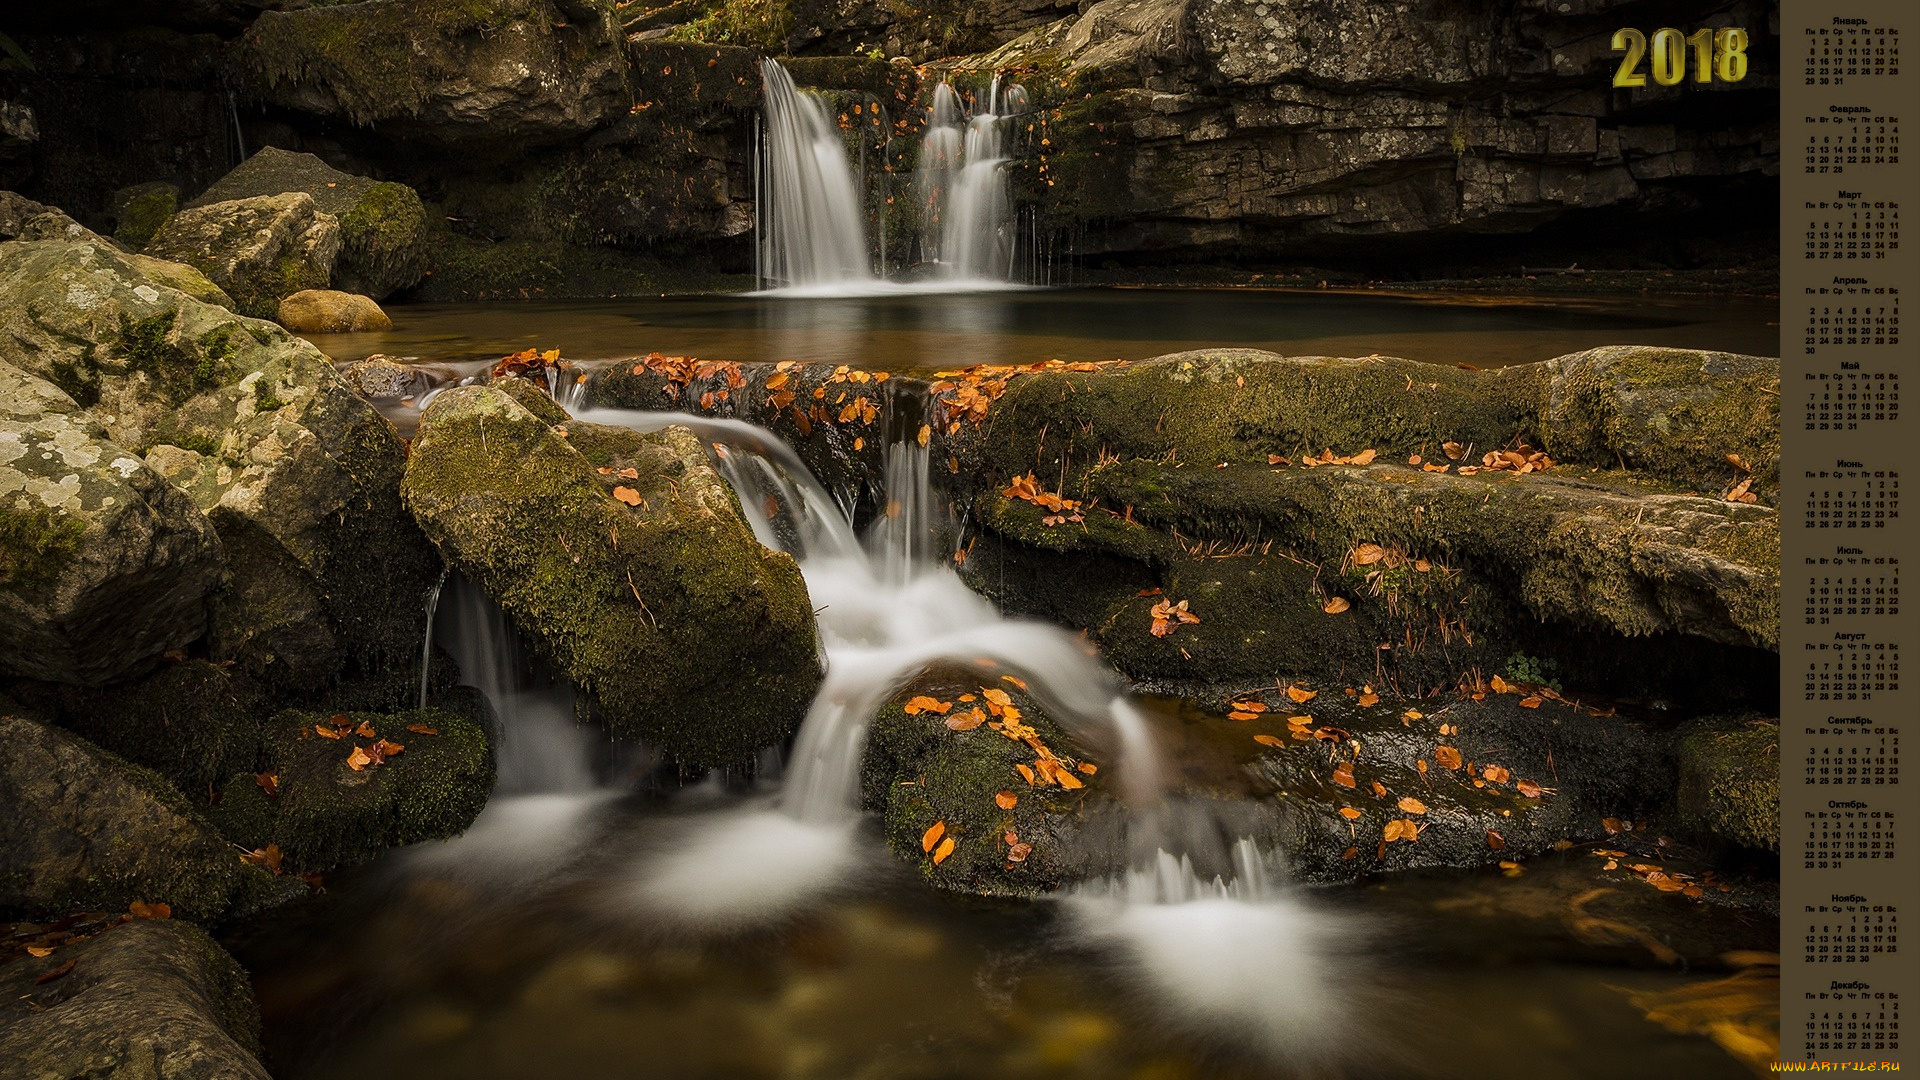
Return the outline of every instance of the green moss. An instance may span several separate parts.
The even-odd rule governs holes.
[[[57,580],[67,565],[80,550],[86,529],[84,521],[60,511],[42,506],[0,505],[0,588],[19,593],[28,593],[43,589]]]
[[[343,285],[379,298],[416,283],[425,269],[426,209],[414,189],[398,183],[384,182],[373,184],[353,206],[340,216],[341,250],[338,265]]]
[[[794,24],[793,12],[787,0],[717,0],[706,13],[668,33],[669,40],[735,45],[777,55],[786,51],[786,43]]]
[[[183,791],[203,795],[235,771],[253,771],[261,748],[259,691],[245,677],[202,659],[164,665],[152,674],[135,682],[100,688],[63,687],[48,695],[43,707],[62,726],[138,765],[153,769]]]
[[[1696,835],[1739,846],[1776,851],[1780,848],[1779,765],[1779,725],[1774,718],[1752,715],[1723,715],[1691,721],[1676,733],[1673,754],[1680,775],[1674,805],[1682,827]]]
[[[222,385],[229,375],[230,363],[238,351],[232,340],[232,327],[224,324],[205,333],[190,347],[182,343],[175,330],[179,312],[168,309],[140,320],[121,313],[116,344],[129,369],[147,373],[170,404],[177,405],[194,396]]]
[[[319,736],[314,728],[339,724],[333,714],[287,711],[267,721],[267,760],[262,767],[277,776],[277,794],[268,796],[249,771],[229,780],[212,815],[215,824],[238,844],[251,849],[277,843],[290,870],[328,870],[364,861],[392,847],[453,836],[464,830],[485,805],[494,781],[493,755],[484,731],[470,717],[432,709],[395,714],[345,713],[346,726],[356,731],[364,722],[378,739],[351,734],[337,740]],[[379,739],[402,745],[405,751],[376,766],[355,770],[347,762],[355,748],[370,748]],[[431,728],[436,734],[408,731],[409,725]]]
[[[133,196],[122,207],[114,234],[115,239],[133,248],[141,248],[155,235],[178,208],[178,192],[171,190],[155,190]]]
[[[760,548],[739,516],[733,494],[711,470],[697,439],[681,428],[648,435],[572,422],[565,439],[506,393],[489,386],[442,393],[423,420],[403,485],[407,502],[445,557],[497,601],[597,703],[610,727],[654,742],[690,765],[718,765],[741,760],[791,733],[818,683],[811,605],[792,557]],[[611,474],[598,473],[575,444],[604,450]],[[616,485],[630,491],[631,508],[612,498]]]

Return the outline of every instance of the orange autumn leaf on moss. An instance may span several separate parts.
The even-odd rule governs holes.
[[[629,506],[638,506],[642,499],[637,490],[624,486],[616,486],[613,490],[612,494],[615,499]]]
[[[1362,816],[1362,811],[1352,807],[1342,807],[1338,812],[1342,817],[1350,821],[1358,819]]]
[[[1023,842],[1016,842],[1009,846],[1007,856],[1009,863],[1022,863],[1031,855],[1032,849],[1030,844]]]
[[[951,856],[956,847],[956,839],[949,836],[933,851],[932,860],[934,865],[938,866]]]
[[[1013,810],[1018,802],[1018,797],[1013,791],[1003,790],[995,794],[995,803],[1002,810]]]
[[[1323,612],[1330,614],[1340,614],[1350,609],[1351,605],[1349,601],[1342,597],[1336,596],[1329,599],[1323,606]]]
[[[1029,766],[1023,763],[1016,763],[1014,766],[1015,770],[1020,774],[1029,786],[1035,786],[1036,782],[1036,775],[1033,769]]]
[[[1389,843],[1403,840],[1409,842],[1417,841],[1421,826],[1409,819],[1395,819],[1387,822],[1383,831],[1384,841]]]
[[[375,763],[374,759],[365,749],[355,746],[347,759],[347,763],[353,771],[362,771]]]
[[[922,712],[931,712],[943,715],[949,712],[952,707],[952,703],[943,701],[924,695],[914,696],[902,709],[907,715],[916,715]]]
[[[278,795],[278,783],[277,774],[269,773],[256,773],[255,777],[256,785],[270,798]]]
[[[945,834],[946,830],[946,825],[944,820],[935,823],[923,833],[921,844],[923,852],[931,852]]]
[[[412,733],[417,734],[430,736],[439,734],[437,729],[423,723],[408,724],[406,730]]]
[[[959,732],[971,731],[986,722],[986,715],[980,708],[976,707],[967,712],[952,715],[945,718],[944,723],[949,729]]]
[[[170,905],[163,902],[148,903],[140,900],[133,900],[128,908],[130,913],[135,919],[150,920],[164,920],[170,918],[171,912]]]
[[[1150,609],[1151,620],[1150,631],[1155,637],[1166,637],[1183,625],[1197,624],[1202,620],[1189,610],[1189,601],[1181,600],[1177,604],[1163,598]]]
[[[276,875],[281,874],[282,853],[277,844],[271,843],[265,847],[239,854],[240,861],[252,865],[262,866]]]

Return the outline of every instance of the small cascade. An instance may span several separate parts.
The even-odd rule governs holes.
[[[423,710],[427,707],[431,674],[434,628],[440,597],[450,571],[444,568],[430,590],[425,607],[425,629],[423,640],[418,708]]]
[[[875,285],[861,205],[861,190],[850,167],[841,137],[825,105],[815,96],[799,91],[787,71],[772,59],[762,62],[766,123],[760,209],[759,261],[763,287],[829,291]]]

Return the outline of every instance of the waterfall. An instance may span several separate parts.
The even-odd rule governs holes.
[[[441,594],[448,577],[449,570],[443,567],[428,595],[425,607],[425,630],[423,639],[418,708],[424,710],[428,704],[434,634],[434,626]]]
[[[979,110],[969,119],[960,112],[958,97],[946,83],[936,88],[922,151],[922,204],[932,212],[926,233],[939,229],[937,257],[949,277],[958,280],[1004,282],[1014,277],[1015,217],[1006,173],[1014,124],[1028,102],[1023,88],[995,77]]]
[[[816,96],[799,91],[785,68],[770,58],[762,64],[766,122],[759,261],[765,284],[790,289],[834,290],[874,284],[863,217],[860,210],[860,190],[849,164],[841,135],[825,105]]]
[[[851,165],[842,134],[823,100],[799,89],[779,62],[763,61],[765,124],[756,141],[756,273],[763,290],[786,295],[839,296],[1003,286],[1014,278],[1018,225],[1005,170],[1012,154],[1014,126],[1029,104],[1024,88],[996,77],[975,113],[969,118],[958,94],[945,82],[934,88],[913,185],[918,205],[921,249],[942,268],[941,281],[918,286],[889,284],[873,272],[871,246],[861,208],[863,184]]]

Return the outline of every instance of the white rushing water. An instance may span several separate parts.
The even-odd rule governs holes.
[[[1014,287],[1016,221],[1006,175],[1015,121],[1028,105],[1024,89],[996,78],[977,112],[969,118],[953,88],[943,82],[934,90],[913,187],[919,206],[921,248],[943,270],[939,282],[890,282],[874,269],[861,185],[828,105],[817,95],[797,88],[786,69],[771,58],[763,62],[765,125],[758,176],[758,275],[765,294],[790,297],[853,297]]]

